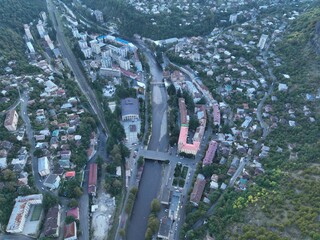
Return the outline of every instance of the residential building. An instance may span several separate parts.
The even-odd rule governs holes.
[[[60,213],[60,206],[58,205],[53,207],[52,207],[49,209],[45,219],[44,228],[44,236],[47,237],[55,237],[53,238],[59,237],[60,221],[61,214]]]
[[[38,171],[41,177],[46,176],[50,174],[49,162],[47,157],[40,157],[42,158],[38,158]]]
[[[108,68],[112,67],[112,61],[111,57],[107,56],[105,58],[104,56],[101,60],[101,68]]]
[[[169,216],[165,216],[161,218],[160,221],[159,231],[157,237],[160,239],[169,240],[170,238],[170,230],[172,226],[173,221],[169,218],[167,217]]]
[[[6,115],[6,117],[4,123],[4,127],[9,131],[16,131],[17,127],[18,119],[18,115],[16,111],[14,110],[10,110]]]
[[[185,99],[183,98],[179,98],[178,101],[180,116],[180,125],[183,126],[188,126],[188,121],[189,123],[188,119],[187,110],[185,102]]]
[[[119,60],[119,62],[120,68],[121,68],[127,71],[128,70],[130,69],[130,62],[129,60],[124,58],[125,57],[121,57]]]
[[[4,169],[7,168],[7,157],[6,156],[4,157],[0,157],[0,169]]]
[[[81,49],[81,50],[83,53],[86,59],[87,58],[91,58],[92,56],[92,49],[88,47],[84,48]]]
[[[78,30],[75,26],[73,29],[72,27],[72,33],[75,38],[80,38],[80,35]]]
[[[28,40],[34,40],[30,30],[30,28],[28,24],[24,24],[24,29],[26,36]]]
[[[39,20],[37,25],[36,26],[36,27],[41,38],[43,38],[46,32],[44,28],[44,26],[41,20]]]
[[[6,232],[11,233],[22,233],[26,222],[26,220],[29,214],[31,206],[34,205],[42,204],[43,197],[42,194],[33,194],[35,195],[21,196],[17,197],[15,200],[15,204],[10,217],[9,221],[7,225]]]
[[[210,140],[209,146],[206,152],[206,154],[203,160],[203,166],[208,165],[210,165],[212,162],[215,156],[215,153],[217,149],[218,144],[217,142],[212,140],[211,142]]]
[[[213,121],[215,126],[220,126],[221,122],[221,116],[220,111],[219,104],[215,103],[213,106]]]
[[[51,189],[52,190],[56,189],[58,188],[60,184],[60,180],[61,180],[59,175],[55,174],[49,174],[45,180],[44,182],[44,186],[45,186]]]
[[[198,174],[197,177],[196,182],[195,182],[193,190],[190,196],[190,202],[197,206],[198,206],[199,203],[201,199],[205,186],[206,182],[205,178],[202,174]]]
[[[90,164],[89,174],[88,187],[88,193],[94,196],[96,195],[97,179],[97,164],[95,163],[91,163],[93,164]]]
[[[35,53],[35,50],[31,42],[29,41],[28,40],[27,45],[28,49],[31,54]]]
[[[138,99],[132,98],[121,99],[122,120],[123,121],[130,121],[139,120],[139,103]]]
[[[93,53],[98,54],[102,53],[101,52],[101,49],[98,41],[94,39],[95,40],[91,40],[90,43],[91,48]]]
[[[107,77],[121,77],[121,73],[120,69],[112,68],[100,68],[99,73],[100,76]]]
[[[64,240],[77,240],[77,229],[76,222],[73,222],[67,225],[65,225],[64,230]]]

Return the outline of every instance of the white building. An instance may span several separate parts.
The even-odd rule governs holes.
[[[39,20],[37,25],[36,26],[39,34],[41,38],[43,38],[45,34],[45,30],[43,24],[41,20]]]
[[[78,41],[80,48],[83,49],[88,47],[87,42],[87,41],[81,39],[81,40]]]
[[[91,58],[92,56],[92,49],[88,47],[82,49],[81,50],[83,53],[86,59],[87,58]]]
[[[130,68],[130,62],[129,60],[122,57],[119,59],[119,63],[120,67],[121,68],[125,70],[129,70]]]
[[[101,52],[101,49],[98,41],[96,40],[92,40],[91,42],[90,40],[90,45],[93,53],[98,54],[102,53]]]
[[[24,196],[20,196],[15,199],[15,204],[10,217],[9,221],[7,225],[6,232],[11,233],[22,233],[23,230],[25,225],[26,220],[29,214],[30,208],[33,204],[34,205],[42,204],[42,200],[43,198],[42,194],[33,194],[35,195]]]
[[[267,42],[268,35],[262,34],[262,37],[261,35],[258,45],[256,46],[262,50],[265,46],[266,40]]]
[[[50,80],[49,80],[44,83],[45,87],[45,92],[50,93],[58,90],[58,86]]]
[[[7,157],[0,157],[0,169],[4,169],[7,168]]]
[[[29,41],[27,42],[27,46],[28,48],[30,53],[35,53],[35,50],[31,42]]]
[[[60,177],[59,175],[55,174],[49,174],[45,180],[44,182],[44,186],[45,186],[51,189],[52,190],[57,189],[59,187],[61,178]]]
[[[112,61],[111,57],[105,57],[107,58],[102,58],[101,61],[101,67],[104,68],[110,68],[112,65]]]
[[[30,40],[34,40],[32,35],[28,24],[24,24],[24,30],[26,35],[29,41]]]
[[[38,158],[38,171],[41,177],[46,176],[50,174],[50,169],[49,162],[47,157],[40,157],[42,158]]]
[[[78,30],[75,26],[73,29],[72,27],[72,33],[75,38],[80,38],[80,35]]]

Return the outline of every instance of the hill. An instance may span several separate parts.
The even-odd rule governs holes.
[[[22,1],[24,0],[2,0],[0,3],[0,29],[1,33],[0,38],[0,74],[4,74],[4,67],[6,67],[8,62],[12,60],[16,60],[17,62],[16,66],[14,69],[15,73],[34,71],[33,70],[32,66],[28,65],[25,53],[26,47],[23,37],[24,33],[23,24],[29,23],[34,19],[38,17],[40,12],[46,10],[46,2],[42,0]]]

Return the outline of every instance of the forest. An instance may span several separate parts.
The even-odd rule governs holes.
[[[4,74],[4,69],[9,61],[17,61],[13,69],[14,73],[18,74],[23,73],[30,73],[36,70],[32,66],[28,64],[27,58],[25,53],[27,50],[26,45],[23,38],[24,32],[23,24],[30,23],[39,17],[39,13],[46,10],[46,2],[42,0],[22,1],[24,0],[0,0],[0,30],[2,34],[0,36],[0,74]]]

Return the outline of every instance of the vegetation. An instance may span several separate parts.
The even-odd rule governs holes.
[[[145,235],[145,239],[150,240],[151,240],[153,235],[158,232],[159,227],[160,223],[159,219],[158,219],[157,215],[160,210],[161,205],[158,199],[153,199],[153,200],[151,203],[151,212],[148,219],[147,228]]]
[[[23,39],[24,31],[23,24],[29,23],[34,20],[38,18],[40,12],[46,10],[46,2],[41,0],[28,1],[12,0],[3,0],[0,4],[0,28],[1,32],[0,41],[0,47],[1,51],[0,60],[0,75],[5,73],[4,69],[9,61],[17,61],[11,67],[16,74],[25,73],[31,73],[38,72],[38,69],[28,64],[25,52],[27,48],[25,43]]]

